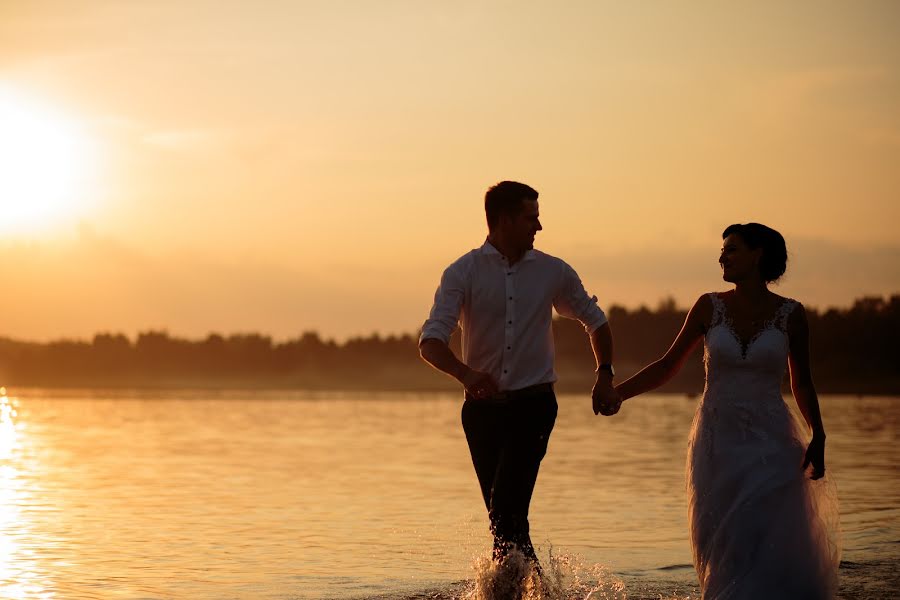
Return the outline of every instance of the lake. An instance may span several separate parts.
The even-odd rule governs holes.
[[[491,545],[487,520],[460,423],[460,394],[420,394],[223,391],[74,391],[19,388],[0,398],[0,598],[362,599],[457,598],[471,595]],[[561,395],[558,419],[541,470],[531,508],[532,537],[542,558],[565,582],[568,597],[615,598],[699,598],[689,552],[683,474],[688,432],[698,400],[681,395],[650,395],[630,401],[615,418],[594,417],[588,396]],[[900,398],[825,396],[821,400],[828,437],[827,465],[839,489],[844,546],[840,598],[893,598],[900,588],[900,487],[898,483]]]

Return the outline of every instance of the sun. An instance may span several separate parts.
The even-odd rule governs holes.
[[[75,121],[52,107],[0,83],[0,233],[27,233],[43,230],[80,215],[87,202],[85,196],[92,151],[88,138]]]

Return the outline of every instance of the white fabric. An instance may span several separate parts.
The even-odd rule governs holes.
[[[590,334],[608,320],[597,304],[597,298],[588,295],[575,271],[564,261],[536,250],[530,250],[512,267],[500,252],[487,241],[482,247],[473,250],[458,259],[444,271],[430,314],[423,327],[420,340],[435,338],[447,344],[458,323],[462,330],[462,360],[471,368],[491,375],[502,391],[516,390],[533,385],[557,381],[554,369],[554,348],[551,324],[553,307],[563,317],[578,319]]]
[[[735,333],[722,299],[716,294],[709,295],[714,307],[712,323],[705,337],[706,387],[692,427],[687,464],[687,486],[692,550],[704,600],[817,599],[834,598],[837,586],[837,571],[840,558],[837,495],[829,477],[813,482],[802,468],[808,436],[785,402],[780,391],[788,359],[787,319],[798,303],[787,299],[772,318],[745,346]]]

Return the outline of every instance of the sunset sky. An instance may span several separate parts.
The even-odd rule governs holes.
[[[414,332],[426,317],[442,268],[484,240],[483,193],[503,178],[521,180],[539,189],[543,226],[535,246],[571,263],[602,305],[653,306],[666,295],[687,306],[702,292],[725,288],[716,261],[725,225],[757,220],[783,231],[792,259],[780,292],[814,307],[847,306],[858,296],[900,293],[900,4],[894,1],[721,3],[288,1],[0,2],[0,336],[39,340],[156,328],[183,336],[259,331],[283,340],[313,328],[328,337]]]

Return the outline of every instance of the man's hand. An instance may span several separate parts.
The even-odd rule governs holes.
[[[426,338],[420,344],[420,354],[425,361],[439,370],[451,376],[462,384],[467,392],[474,398],[486,398],[496,395],[499,391],[497,385],[488,374],[473,370],[457,359],[444,340],[432,338]]]
[[[499,392],[498,387],[489,374],[473,370],[467,368],[466,372],[460,380],[469,394],[478,399],[490,398]]]
[[[598,373],[597,379],[593,387],[592,394],[592,401],[594,413],[606,416],[611,416],[615,414],[619,411],[621,404],[621,399],[618,393],[612,386],[612,378],[608,375],[604,373]]]

